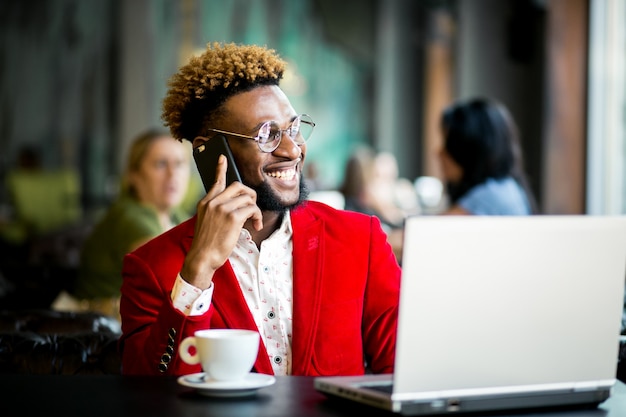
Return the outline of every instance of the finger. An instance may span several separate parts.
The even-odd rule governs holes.
[[[220,210],[226,213],[230,213],[236,215],[241,220],[241,227],[246,221],[251,221],[255,230],[261,230],[263,226],[262,219],[262,213],[256,203],[256,193],[251,189],[236,181],[228,187],[223,193],[210,203],[216,207],[220,207]]]
[[[255,230],[259,231],[263,229],[263,220],[261,211],[256,204],[247,204],[249,205],[241,206],[232,213],[238,213],[238,214],[242,220],[241,226],[250,221]]]
[[[205,196],[201,199],[199,203],[206,203],[214,198],[218,195],[223,192],[226,187],[226,179],[227,163],[226,158],[222,153],[218,158],[216,169],[216,175],[214,183]]]
[[[216,180],[212,190],[216,190],[218,193],[223,191],[226,187],[227,158],[222,154],[218,157],[218,162],[216,168]]]
[[[239,206],[236,210],[245,210],[246,212],[245,217],[246,221],[251,221],[254,229],[258,231],[262,230],[263,226],[263,219],[262,212],[256,204],[256,199],[254,198],[244,200],[243,198],[240,201]],[[240,197],[249,197],[243,195]]]
[[[256,209],[249,218],[252,222],[255,230],[259,231],[263,229],[263,222],[261,210],[255,205]]]

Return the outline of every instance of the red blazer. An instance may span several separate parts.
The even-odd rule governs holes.
[[[291,213],[293,232],[293,304],[292,375],[362,375],[366,368],[375,373],[393,373],[401,270],[377,218],[349,211],[339,211],[320,203],[308,202]],[[195,221],[195,217],[150,241],[125,257],[121,293],[122,335],[119,342],[122,355],[122,373],[127,374],[157,375],[161,374],[182,375],[201,371],[200,365],[191,366],[180,360],[177,350],[181,340],[202,328],[236,328],[257,329],[229,262],[216,271],[213,279],[215,286],[210,310],[202,316],[187,316],[173,307],[170,294],[174,283],[193,238]],[[273,375],[273,370],[262,342],[253,371]]]

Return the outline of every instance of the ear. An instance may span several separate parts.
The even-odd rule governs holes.
[[[192,143],[192,146],[194,149],[208,141],[208,138],[199,136],[195,138]]]

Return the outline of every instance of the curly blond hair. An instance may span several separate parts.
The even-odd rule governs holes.
[[[205,52],[190,59],[189,63],[181,67],[178,72],[171,77],[168,83],[169,88],[163,102],[162,118],[174,138],[181,140],[186,139],[190,141],[199,136],[220,116],[220,106],[231,96],[264,85],[278,85],[283,76],[286,64],[273,49],[254,45],[238,45],[233,43],[223,44],[216,42],[207,44]]]

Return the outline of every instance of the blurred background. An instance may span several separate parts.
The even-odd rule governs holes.
[[[391,153],[397,160],[398,175],[413,182],[423,177],[441,177],[436,155],[440,145],[439,116],[444,106],[457,99],[481,95],[504,102],[519,125],[527,172],[542,214],[606,214],[626,212],[624,174],[624,63],[626,6],[622,0],[304,0],[2,0],[0,8],[0,222],[10,220],[18,209],[43,218],[38,226],[41,233],[57,230],[75,222],[90,222],[115,197],[129,140],[147,127],[161,126],[161,105],[170,75],[212,41],[263,44],[277,50],[291,65],[282,85],[298,112],[310,113],[318,125],[308,145],[307,163],[317,191],[335,190],[342,184],[346,162],[359,146]],[[9,201],[6,185],[12,171],[30,162],[58,175],[46,185],[19,184],[18,190],[28,190],[24,202]],[[60,182],[65,191],[61,199],[48,198]],[[19,239],[20,230],[5,233]]]
[[[39,151],[44,168],[76,170],[79,181],[72,203],[78,202],[81,215],[90,215],[113,199],[129,139],[148,126],[161,125],[161,103],[168,79],[189,57],[213,41],[256,43],[273,47],[292,65],[282,85],[298,111],[312,115],[318,126],[309,144],[308,163],[314,166],[320,188],[334,189],[341,183],[345,162],[355,148],[363,143],[396,156],[401,177],[440,176],[434,154],[439,144],[438,119],[441,108],[454,99],[478,95],[496,98],[508,106],[519,125],[531,184],[544,213],[624,213],[623,161],[624,157],[624,1],[617,0],[273,0],[3,0],[0,4],[0,175],[2,183],[26,145]],[[6,192],[0,194],[3,215],[9,215]]]

